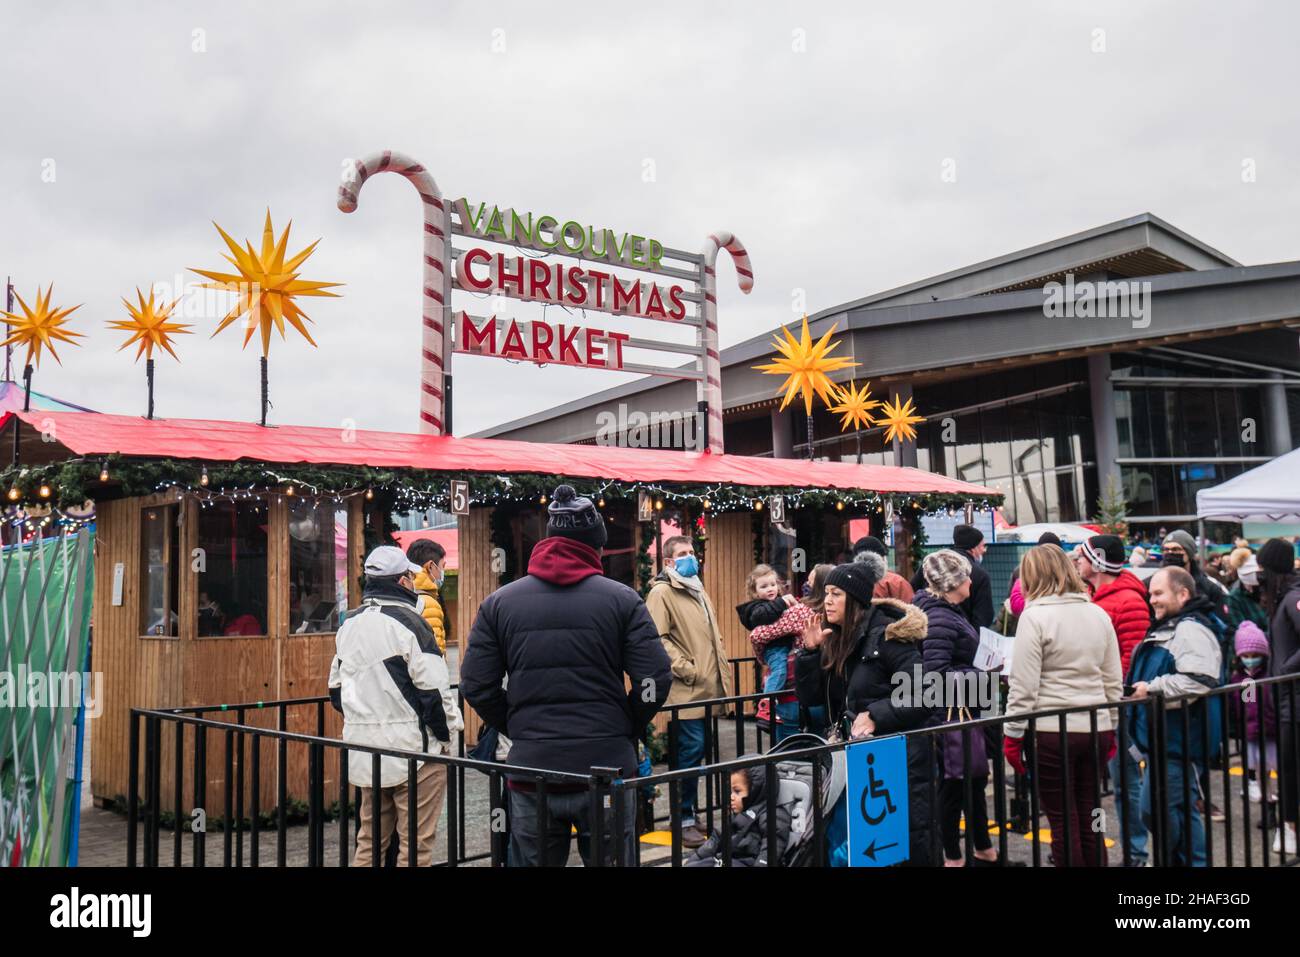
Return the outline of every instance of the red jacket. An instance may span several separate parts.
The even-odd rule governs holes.
[[[1093,601],[1108,614],[1116,631],[1121,655],[1121,667],[1123,674],[1127,675],[1133,650],[1144,638],[1150,627],[1151,621],[1145,585],[1131,572],[1123,570],[1114,582],[1102,586],[1093,593]]]

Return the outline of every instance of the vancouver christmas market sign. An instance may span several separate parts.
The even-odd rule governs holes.
[[[350,163],[344,174],[337,205],[346,213],[355,210],[362,183],[378,172],[396,172],[413,182],[424,204],[424,264],[420,404],[421,429],[436,434],[449,434],[450,369],[452,353],[489,356],[539,364],[601,369],[696,381],[702,448],[722,453],[722,403],[717,325],[716,258],[723,248],[732,256],[742,292],[751,291],[754,277],[743,245],[729,232],[712,233],[698,254],[668,247],[655,238],[551,215],[518,210],[464,197],[448,203],[424,166],[401,154],[387,150]],[[454,291],[686,326],[694,330],[694,342],[656,340],[591,325],[498,315],[479,316],[453,307]],[[675,366],[635,360],[642,352],[682,354],[694,360]],[[649,274],[645,279],[627,276],[627,271]],[[529,250],[533,254],[505,251],[501,247]],[[459,236],[466,245],[452,243]]]

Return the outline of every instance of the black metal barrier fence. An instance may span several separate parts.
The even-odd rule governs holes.
[[[786,762],[809,763],[812,799],[801,834],[777,834],[779,788],[766,788],[766,848],[801,845],[807,859],[823,864],[832,850],[827,831],[839,805],[822,806],[828,758],[866,739],[771,751],[775,726],[758,727],[746,708],[773,695],[756,692],[669,707],[669,767],[676,763],[686,723],[680,712],[701,713],[702,764],[625,779],[617,769],[593,768],[589,774],[568,774],[465,758],[463,742],[452,756],[359,746],[323,736],[325,698],[168,710],[131,710],[131,767],[128,803],[128,866],[161,866],[162,816],[172,811],[172,866],[183,866],[183,833],[190,831],[190,865],[259,866],[264,831],[275,830],[275,864],[337,865],[348,866],[359,830],[380,831],[379,802],[368,822],[360,820],[360,789],[348,786],[346,752],[371,754],[372,788],[379,790],[381,756],[406,761],[408,793],[417,793],[417,767],[431,765],[446,768],[446,810],[440,821],[446,858],[428,862],[411,852],[406,863],[451,866],[483,861],[499,867],[510,863],[507,778],[514,790],[531,790],[535,837],[568,847],[570,832],[577,831],[584,861],[592,866],[733,865],[729,780],[733,772],[762,764],[770,782]],[[1224,686],[1198,696],[1167,700],[1158,695],[1111,705],[1058,709],[934,725],[897,735],[921,750],[923,773],[908,782],[928,793],[929,819],[919,822],[929,863],[940,864],[956,842],[967,865],[982,860],[979,835],[996,835],[997,864],[1035,866],[1139,865],[1145,856],[1153,866],[1294,866],[1298,851],[1282,822],[1300,819],[1299,675]],[[208,861],[207,831],[182,814],[186,742],[193,744],[193,794],[206,794],[209,737],[222,739],[221,854]],[[668,808],[643,820],[646,829],[666,822],[668,847],[647,861],[638,828],[623,823],[643,790],[667,786]],[[682,791],[697,780],[705,787],[695,820],[718,839],[709,861],[683,845]],[[286,773],[293,750],[307,759],[306,827],[290,828]],[[1002,727],[1010,721],[1025,724],[1024,775],[1011,770],[1002,753]],[[586,791],[582,817],[553,822],[549,805]],[[325,756],[331,749],[340,755],[336,805],[326,807]],[[287,731],[291,709],[315,709],[316,735]],[[173,808],[160,806],[166,742],[172,743]],[[272,816],[261,813],[262,773],[274,775],[277,796]],[[1271,698],[1249,736],[1242,704]],[[277,728],[262,728],[245,722],[257,710],[277,713]],[[398,839],[411,849],[419,846],[415,813]],[[731,722],[736,757],[723,760],[724,722]],[[327,821],[332,817],[337,846],[327,857]],[[1148,749],[1136,752],[1133,735],[1140,724]],[[764,854],[766,867],[786,864],[782,854]],[[1107,844],[1119,845],[1118,861],[1107,854]],[[265,769],[263,750],[275,755]],[[1046,816],[1051,838],[1039,827]]]

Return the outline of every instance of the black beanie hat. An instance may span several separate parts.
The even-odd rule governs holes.
[[[607,531],[604,520],[589,498],[578,496],[570,485],[559,485],[554,491],[548,510],[547,537],[556,536],[569,538],[584,543],[599,552],[606,545]]]
[[[1038,545],[1046,544],[1061,545],[1061,540],[1056,534],[1050,531],[1042,532],[1037,542]]]
[[[871,552],[886,558],[888,554],[886,546],[877,538],[873,536],[864,536],[856,541],[852,547],[852,552],[855,556],[860,553],[865,552]]]
[[[1291,573],[1294,569],[1295,553],[1294,547],[1285,540],[1278,538],[1271,538],[1260,549],[1257,556],[1257,562],[1260,567],[1276,574],[1283,575]]]
[[[967,524],[957,524],[953,532],[953,543],[956,548],[970,550],[978,546],[984,540],[984,534],[975,526]]]
[[[851,596],[861,605],[865,607],[869,605],[872,599],[875,586],[881,578],[874,563],[855,562],[836,566],[826,577],[825,585],[839,588]]]

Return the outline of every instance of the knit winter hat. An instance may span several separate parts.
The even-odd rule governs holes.
[[[1097,535],[1083,542],[1079,547],[1083,555],[1089,560],[1096,571],[1117,575],[1123,568],[1126,558],[1122,540],[1116,535]]]
[[[1176,544],[1181,547],[1186,554],[1189,560],[1196,558],[1197,548],[1194,538],[1187,532],[1180,529],[1168,533],[1162,543],[1163,545],[1167,545],[1171,543]]]
[[[858,540],[853,544],[852,551],[855,558],[860,554],[864,552],[870,552],[878,555],[882,557],[886,557],[888,553],[885,545],[877,538],[873,536],[864,536]]]
[[[1257,556],[1257,560],[1260,567],[1273,573],[1281,575],[1289,574],[1294,570],[1295,552],[1294,548],[1291,544],[1280,538],[1271,538],[1260,549]]]
[[[926,555],[922,563],[922,572],[930,592],[938,596],[954,590],[971,577],[971,562],[962,554],[950,549],[943,549]]]
[[[883,576],[883,562],[877,555],[875,563],[869,560],[838,565],[826,577],[825,585],[837,587],[851,596],[862,606],[868,606],[872,599],[875,586]]]
[[[1059,546],[1061,545],[1061,540],[1056,534],[1050,531],[1046,531],[1041,534],[1037,542],[1038,545],[1047,544],[1053,544]]]
[[[555,488],[548,510],[547,537],[556,536],[570,538],[588,545],[596,551],[602,550],[607,540],[607,532],[604,520],[589,498],[579,497],[571,486],[563,484]]]
[[[976,526],[965,524],[958,524],[953,530],[953,543],[956,548],[970,550],[978,546],[984,540],[984,535]]]
[[[1253,622],[1245,619],[1238,627],[1235,634],[1234,647],[1237,655],[1242,656],[1250,654],[1257,654],[1268,656],[1270,651],[1267,639],[1261,629]]]

